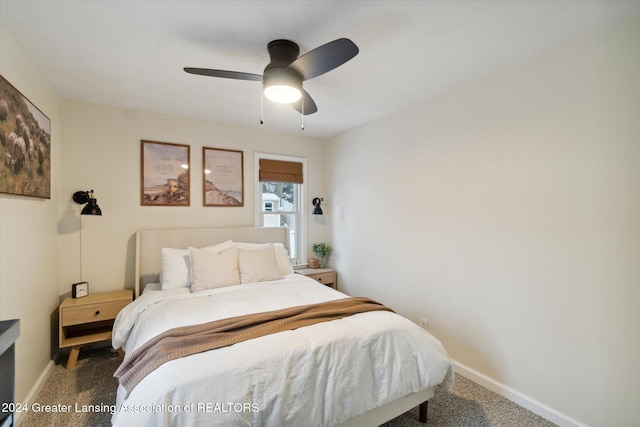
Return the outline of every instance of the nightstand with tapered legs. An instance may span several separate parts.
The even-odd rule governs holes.
[[[132,291],[128,290],[97,293],[80,298],[67,297],[59,306],[59,348],[71,347],[71,349],[66,367],[69,371],[74,368],[77,360],[80,348],[84,345],[112,339],[112,328],[116,317],[121,310],[132,301]]]

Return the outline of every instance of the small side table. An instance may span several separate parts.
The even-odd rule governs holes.
[[[332,288],[337,290],[337,273],[335,269],[329,268],[302,268],[300,269],[294,269],[295,273],[304,275],[309,277],[319,282]]]
[[[132,290],[127,290],[97,293],[80,298],[67,297],[59,306],[59,348],[72,347],[66,366],[67,370],[74,369],[80,349],[83,345],[112,339],[112,328],[116,317],[121,310],[132,301]]]

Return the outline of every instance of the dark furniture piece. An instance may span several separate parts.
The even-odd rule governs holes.
[[[19,320],[12,320],[0,321],[0,404],[2,409],[10,408],[14,405],[6,405],[14,403],[15,375],[15,342],[18,338],[20,333],[19,324]],[[14,416],[13,411],[0,412],[0,427],[14,426]]]

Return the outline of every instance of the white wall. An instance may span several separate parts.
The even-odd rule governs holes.
[[[83,267],[84,279],[89,282],[91,292],[134,287],[134,233],[142,228],[215,226],[254,226],[254,152],[263,152],[303,157],[307,158],[308,174],[307,208],[310,214],[312,197],[323,193],[323,144],[321,140],[294,133],[284,134],[177,117],[68,100],[62,100],[61,107],[63,136],[60,217],[60,294],[69,292],[71,284],[80,280],[80,254],[79,211],[81,207],[70,200],[74,191],[94,189],[104,216],[82,216]],[[140,205],[140,139],[191,145],[191,205],[187,207],[153,207]],[[244,179],[245,207],[202,207],[202,146],[240,150],[244,151]]]
[[[330,168],[326,199],[331,209],[331,234],[340,285],[353,295],[363,294],[381,300],[416,321],[421,316],[428,317],[431,329],[457,361],[576,420],[592,426],[637,426],[640,419],[640,371],[638,367],[640,340],[640,15],[617,25],[559,47],[398,114],[367,124],[331,140],[325,161]]]
[[[50,119],[52,124],[51,145],[52,149],[51,170],[51,199],[46,199],[0,194],[0,320],[20,318],[21,335],[16,344],[16,401],[23,401],[49,362],[51,355],[51,317],[58,305],[58,292],[57,225],[60,145],[59,99],[49,85],[15,44],[10,35],[0,28],[0,74],[12,84]]]

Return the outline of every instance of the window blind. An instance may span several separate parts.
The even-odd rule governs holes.
[[[259,182],[283,182],[300,184],[303,183],[303,163],[276,160],[266,159],[260,159],[259,166]]]

